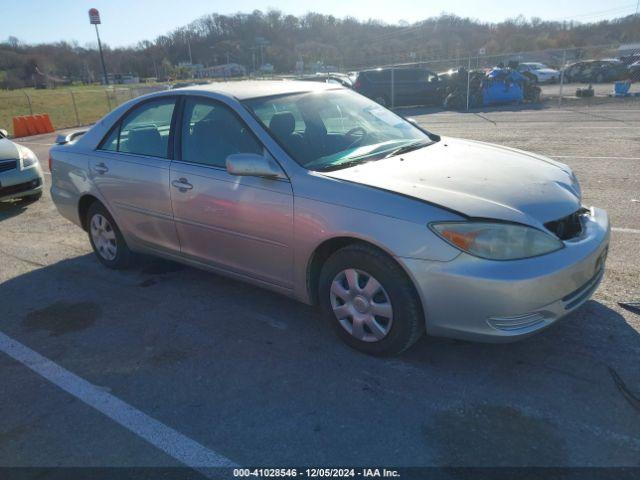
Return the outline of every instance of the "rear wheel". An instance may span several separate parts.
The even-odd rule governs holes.
[[[420,302],[412,283],[397,263],[383,252],[364,244],[353,244],[337,251],[326,261],[321,271],[319,285],[319,298],[325,317],[335,332],[350,346],[365,353],[375,355],[392,355],[401,353],[410,347],[424,333],[424,319]]]
[[[116,269],[122,269],[126,268],[130,265],[132,258],[132,254],[127,245],[116,223],[110,214],[102,204],[95,202],[88,208],[86,223],[91,245],[98,259],[101,263],[109,268]]]

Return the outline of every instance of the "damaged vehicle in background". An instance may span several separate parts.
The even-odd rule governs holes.
[[[607,212],[583,205],[579,182],[570,167],[544,156],[480,142],[442,137],[423,129],[350,89],[320,82],[264,81],[220,83],[147,95],[117,107],[80,138],[51,148],[52,196],[59,213],[85,230],[99,262],[112,269],[127,268],[136,252],[152,254],[253,283],[320,307],[329,325],[349,345],[368,354],[387,355],[405,351],[426,332],[433,335],[492,342],[518,340],[545,329],[586,302],[602,280],[610,233]]]
[[[626,66],[623,62],[613,59],[611,60],[594,60],[577,62],[566,67],[564,71],[564,77],[567,83],[602,83],[623,80],[628,78],[628,71]]]
[[[444,96],[443,106],[448,109],[467,109],[467,91],[469,92],[468,107],[473,108],[505,104],[536,103],[540,101],[541,89],[529,76],[524,75],[513,69],[497,67],[488,71],[476,69],[467,74],[466,68],[454,69],[438,74],[443,86]]]

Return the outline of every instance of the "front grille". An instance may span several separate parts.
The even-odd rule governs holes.
[[[2,197],[19,193],[33,189],[41,185],[40,178],[31,181],[15,185],[4,187],[0,187],[0,197]]]
[[[554,234],[561,240],[568,240],[579,236],[582,232],[582,222],[581,217],[589,210],[582,208],[567,216],[560,219],[545,223],[545,227]]]
[[[489,325],[499,330],[507,332],[522,331],[536,328],[545,324],[552,319],[552,315],[548,312],[532,312],[520,315],[505,317],[492,317],[487,320]]]
[[[0,160],[0,172],[3,172],[15,169],[17,168],[17,160]]]

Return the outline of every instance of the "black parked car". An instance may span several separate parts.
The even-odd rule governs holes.
[[[568,66],[564,73],[566,82],[599,83],[610,82],[620,80],[625,80],[628,76],[628,71],[626,66],[621,62],[617,60],[591,60],[578,62]]]
[[[640,81],[640,60],[628,66],[629,76],[629,78],[633,81]]]
[[[393,70],[395,106],[406,105],[440,105],[442,101],[442,90],[437,74],[424,68],[397,68]],[[392,90],[391,81],[393,69],[387,68],[359,71],[353,86],[355,90],[384,106],[391,106]]]

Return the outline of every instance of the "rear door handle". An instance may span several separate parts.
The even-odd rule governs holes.
[[[179,178],[181,179],[171,181],[172,185],[172,186],[182,192],[193,189],[193,185],[189,183],[188,182],[186,178]]]
[[[102,162],[97,164],[94,167],[94,171],[99,174],[103,174],[107,172],[108,172],[109,168],[103,163]]]

